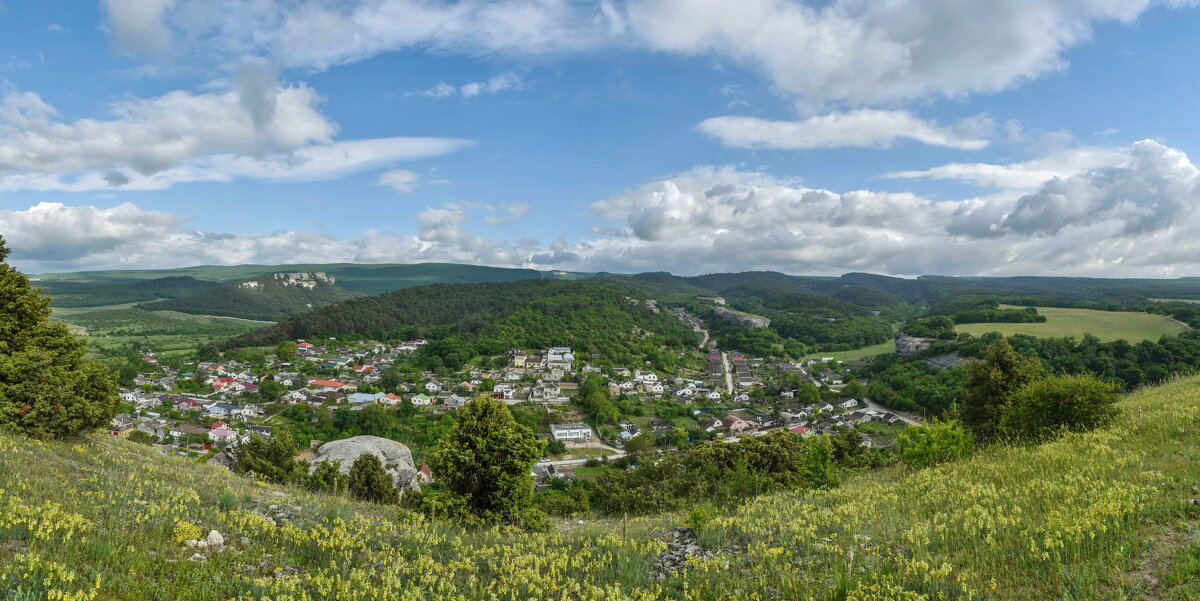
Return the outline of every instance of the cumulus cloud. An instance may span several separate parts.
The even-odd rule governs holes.
[[[1034,188],[1053,178],[1063,178],[1083,173],[1089,170],[1117,167],[1128,164],[1129,155],[1122,149],[1091,147],[1063,149],[1028,161],[1002,165],[985,163],[953,163],[922,170],[913,170],[887,173],[883,176],[890,179],[925,179],[961,181],[984,187],[1007,189]]]
[[[749,117],[727,116],[706,119],[697,128],[728,146],[743,148],[789,149],[805,149],[853,146],[887,148],[898,138],[907,138],[927,144],[962,149],[977,150],[987,146],[989,141],[955,129],[917,118],[909,111],[860,109],[847,112],[838,112],[812,117],[802,121],[773,121]]]
[[[1200,269],[1200,170],[1181,152],[1146,139],[1122,150],[1126,162],[1048,180],[1031,190],[1004,190],[992,195],[950,201],[932,200],[914,194],[861,190],[840,192],[806,187],[796,181],[732,167],[703,166],[654,181],[592,204],[588,212],[600,222],[589,238],[545,242],[488,237],[472,232],[473,214],[461,205],[428,208],[417,214],[415,233],[368,231],[351,240],[324,234],[289,232],[230,235],[188,230],[185,218],[126,205],[106,209],[43,203],[22,211],[0,211],[0,231],[9,239],[18,265],[26,269],[237,263],[358,261],[369,262],[457,262],[505,266],[627,272],[665,270],[686,274],[730,270],[769,269],[798,274],[833,274],[860,270],[900,275],[933,274],[999,275],[1068,273],[1114,276],[1180,276]],[[524,210],[516,205],[507,208],[510,216]]]
[[[35,93],[6,90],[0,97],[0,191],[25,189],[78,191],[117,188],[129,190],[162,189],[176,183],[195,181],[228,181],[237,177],[271,180],[305,180],[324,179],[395,161],[450,153],[469,145],[471,141],[445,138],[387,138],[333,141],[337,126],[318,111],[319,95],[305,84],[280,85],[272,68],[252,63],[240,70],[232,81],[213,82],[205,92],[174,91],[156,98],[127,98],[111,105],[109,119],[62,120],[58,111]]]
[[[498,215],[494,214],[484,218],[485,223],[494,225],[507,223],[518,219],[526,214],[532,209],[532,205],[528,203],[513,203],[509,204],[500,204],[504,214]]]
[[[483,95],[491,95],[511,90],[521,90],[525,85],[522,77],[510,72],[506,72],[494,76],[484,81],[471,82],[457,86],[444,82],[440,82],[436,85],[421,91],[406,94],[406,96],[420,96],[434,98],[441,98],[457,96],[467,98]]]
[[[108,0],[110,24],[119,43],[144,48],[170,47],[169,31],[199,48],[221,48],[232,54],[260,53],[288,66],[321,69],[408,47],[468,55],[542,55],[586,51],[604,47],[631,48],[689,56],[709,56],[760,72],[780,90],[818,103],[841,102],[861,106],[1001,90],[1066,66],[1064,51],[1087,40],[1095,23],[1131,21],[1152,7],[1192,5],[1192,0],[1048,0],[1032,3],[1015,0],[916,0],[904,3],[851,1],[813,4],[789,0],[604,0],[589,2],[552,2],[541,0],[499,0],[495,2],[451,2],[440,0],[296,0],[281,10],[277,3],[209,0]]]
[[[168,55],[172,49],[172,32],[164,20],[167,12],[175,7],[177,0],[101,0],[107,17],[107,21],[117,47],[124,51],[135,52],[160,57]]]

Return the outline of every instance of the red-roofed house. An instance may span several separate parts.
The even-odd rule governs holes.
[[[790,429],[791,433],[798,435],[802,437],[809,437],[814,435],[815,433],[812,429],[804,426],[797,426]]]
[[[319,379],[310,381],[308,385],[313,388],[328,391],[336,391],[345,388],[350,388],[350,386],[339,381],[333,380],[328,380]]]

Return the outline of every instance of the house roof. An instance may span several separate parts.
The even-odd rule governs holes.
[[[319,387],[340,388],[346,385],[339,381],[333,380],[329,380],[317,379],[309,383],[309,385]]]

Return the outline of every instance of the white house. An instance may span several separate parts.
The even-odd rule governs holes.
[[[414,406],[428,406],[432,404],[433,399],[425,394],[417,394],[412,397],[411,401]]]
[[[436,393],[442,391],[442,387],[439,383],[431,381],[425,384],[425,391],[432,393]]]
[[[552,435],[555,440],[564,441],[580,441],[591,440],[592,436],[592,430],[586,423],[578,422],[573,423],[553,424],[550,426]]]
[[[639,370],[635,372],[635,379],[641,382],[658,382],[658,375],[652,371],[645,371]]]
[[[851,409],[858,406],[858,401],[854,399],[850,399],[840,403],[836,407],[843,409]]]
[[[647,384],[645,388],[646,392],[656,395],[662,395],[665,389],[661,383],[656,382]]]

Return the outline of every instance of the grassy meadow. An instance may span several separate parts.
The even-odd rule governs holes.
[[[129,348],[150,350],[162,354],[190,352],[200,343],[222,341],[272,323],[234,318],[213,316],[201,316],[171,311],[148,311],[131,308],[133,303],[87,308],[55,308],[52,319],[64,322],[74,331],[87,337],[89,349],[99,355],[118,354]]]
[[[1072,308],[1037,307],[1038,313],[1046,317],[1048,321],[1041,323],[989,323],[961,324],[956,327],[957,331],[979,336],[991,332],[1000,332],[1007,336],[1022,334],[1039,337],[1072,337],[1081,338],[1086,334],[1093,334],[1102,341],[1111,341],[1122,339],[1135,343],[1144,340],[1156,340],[1164,335],[1174,335],[1188,329],[1185,325],[1166,316],[1135,312],[1122,312]],[[1000,308],[1020,308],[1002,304]]]
[[[857,349],[846,351],[836,351],[811,353],[804,358],[809,359],[818,359],[824,357],[831,357],[835,360],[844,361],[856,361],[873,357],[882,354],[895,353],[895,340],[893,339],[886,342]]]
[[[1111,428],[1032,447],[992,447],[958,462],[918,471],[900,467],[850,476],[834,490],[767,495],[732,508],[622,520],[565,521],[548,534],[499,528],[470,532],[395,509],[246,480],[221,468],[156,453],[149,448],[98,434],[79,441],[40,443],[0,433],[0,599],[144,600],[148,599],[397,600],[698,600],[702,599],[872,601],[958,599],[1186,600],[1200,597],[1200,549],[1197,465],[1200,457],[1200,377],[1134,393],[1122,401],[1123,417]],[[668,528],[695,524],[704,554],[675,576],[659,581],[652,574]],[[194,561],[181,541],[210,531],[219,530],[231,548]],[[275,505],[295,505],[297,518],[274,525],[268,520]]]

